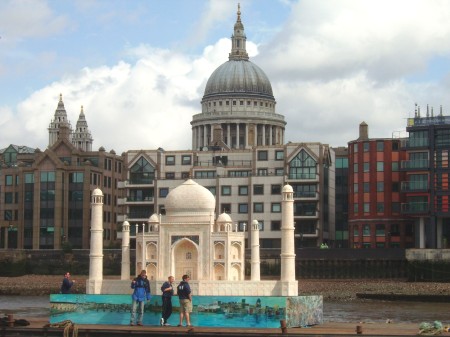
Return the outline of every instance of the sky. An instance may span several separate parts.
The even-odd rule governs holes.
[[[94,140],[93,149],[101,147],[121,153],[128,150],[151,149],[186,150],[191,148],[191,121],[193,115],[201,112],[201,101],[208,78],[215,69],[228,60],[238,1],[222,0],[1,0],[0,8],[0,149],[12,144],[44,149],[48,146],[48,127],[54,115],[61,93],[69,119],[74,127],[82,106]],[[276,113],[284,115],[287,120],[285,142],[319,142],[335,146],[346,146],[348,142],[358,138],[359,124],[364,121],[369,125],[369,138],[387,138],[405,136],[406,119],[414,116],[416,103],[420,107],[421,115],[426,116],[427,104],[430,113],[439,114],[441,104],[444,115],[450,115],[450,0],[239,0],[250,60],[261,68],[270,79],[277,104]]]

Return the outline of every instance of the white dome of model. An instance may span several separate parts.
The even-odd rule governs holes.
[[[215,205],[215,197],[209,190],[190,179],[188,179],[182,184],[172,190],[167,196],[165,206],[167,216],[174,216],[178,214],[185,214],[194,213],[199,215],[202,214],[208,214],[214,213]]]

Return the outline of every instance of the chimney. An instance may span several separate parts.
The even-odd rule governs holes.
[[[359,127],[359,136],[358,140],[367,140],[369,139],[368,134],[368,125],[364,122],[362,122]]]

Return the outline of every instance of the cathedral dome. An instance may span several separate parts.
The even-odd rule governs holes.
[[[171,191],[166,198],[165,207],[167,215],[172,215],[175,213],[209,213],[214,212],[215,206],[215,197],[209,190],[190,179],[189,179]]]
[[[206,85],[203,99],[219,95],[226,96],[233,94],[243,94],[247,96],[251,96],[254,95],[274,100],[272,88],[271,84],[267,76],[262,69],[250,61],[241,58],[239,59],[231,59],[220,66],[212,73]]]

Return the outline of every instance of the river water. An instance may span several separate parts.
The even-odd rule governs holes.
[[[415,323],[440,321],[444,324],[450,324],[450,303],[407,302],[395,301],[381,301],[368,300],[364,301],[359,301],[342,303],[338,302],[329,302],[325,301],[323,311],[324,322],[348,322],[385,323],[388,319],[394,322]],[[49,317],[49,297],[45,296],[0,296],[0,316],[7,314],[14,314],[14,318],[41,318],[45,319]]]

